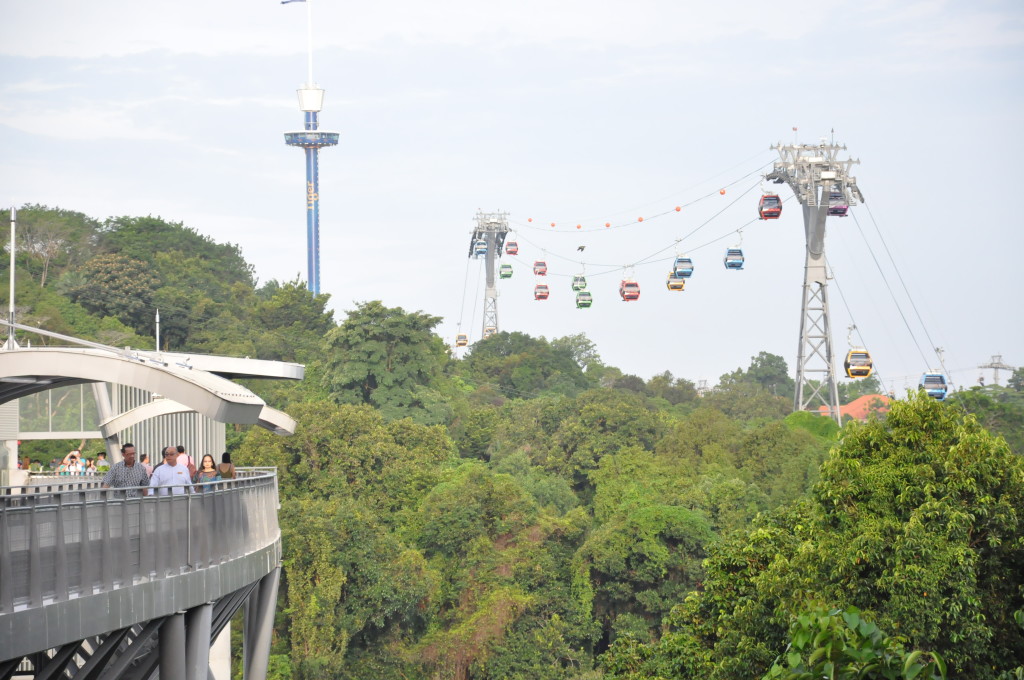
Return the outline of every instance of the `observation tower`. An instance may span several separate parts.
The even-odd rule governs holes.
[[[315,294],[320,294],[319,217],[319,198],[318,155],[321,148],[338,145],[339,133],[319,130],[319,113],[322,109],[325,91],[316,84],[313,78],[311,0],[288,0],[282,3],[302,1],[307,7],[308,67],[306,84],[297,91],[300,109],[304,115],[304,129],[300,131],[284,132],[286,145],[303,148],[305,155],[306,183],[305,189],[307,246],[307,268],[308,272],[307,289]]]

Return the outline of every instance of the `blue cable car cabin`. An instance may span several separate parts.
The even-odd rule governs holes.
[[[538,276],[546,276],[547,272],[547,266],[546,261],[537,260],[533,264],[533,273]]]
[[[928,396],[940,400],[945,400],[949,387],[948,382],[944,374],[940,372],[930,372],[922,375],[919,384],[919,388],[925,390]]]
[[[587,308],[591,307],[593,298],[591,293],[587,291],[578,291],[576,295],[576,307],[579,309]]]
[[[572,282],[572,291],[582,291],[586,289],[587,285],[586,277],[583,275],[574,275]]]
[[[683,291],[685,288],[685,278],[678,276],[673,272],[669,272],[666,282],[666,286],[669,291]]]
[[[474,255],[480,256],[481,255],[486,255],[487,251],[487,244],[486,240],[481,239],[474,242]]]
[[[534,300],[547,300],[549,296],[549,287],[545,284],[536,284],[534,291]]]
[[[827,216],[834,216],[843,217],[847,216],[849,204],[841,190],[831,190],[829,194],[829,200],[827,212]]]
[[[725,268],[731,270],[742,270],[744,265],[745,260],[742,249],[736,248],[728,248],[724,258]]]
[[[775,194],[766,194],[761,197],[758,210],[760,218],[764,220],[771,219],[777,219],[781,216],[782,208],[782,202],[779,196]]]
[[[864,348],[856,347],[850,349],[844,362],[844,368],[849,378],[865,378],[870,377],[873,371],[873,363],[869,352]]]
[[[511,264],[501,264],[499,268],[499,277],[502,279],[506,279],[511,278],[513,273],[513,269]]]
[[[519,251],[518,245],[516,241],[508,241],[505,247],[505,251],[507,255],[517,255]]]
[[[688,278],[692,275],[694,268],[691,258],[681,257],[676,257],[673,267],[673,272],[678,276],[684,278]]]

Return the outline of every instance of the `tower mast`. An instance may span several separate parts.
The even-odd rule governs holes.
[[[318,295],[320,290],[319,215],[319,193],[318,156],[320,148],[337,145],[339,140],[339,133],[319,130],[319,112],[323,109],[324,91],[313,81],[312,36],[312,0],[286,0],[286,2],[303,1],[307,8],[307,27],[308,57],[307,80],[304,86],[297,90],[300,110],[304,112],[304,127],[303,131],[285,132],[285,143],[290,146],[303,148],[305,153],[306,184],[305,189],[307,245],[307,268],[308,272],[307,289]]]
[[[495,258],[500,257],[508,231],[508,214],[503,212],[495,213],[484,213],[479,210],[475,218],[477,225],[471,238],[469,253],[469,257],[480,257],[475,246],[480,241],[484,241],[486,245],[485,261],[486,277],[483,312],[482,337],[486,337],[498,331],[497,291],[495,279]]]
[[[796,389],[794,411],[815,410],[822,404],[826,406],[830,417],[841,425],[827,292],[828,279],[825,251],[825,236],[826,218],[830,215],[845,215],[845,208],[840,212],[837,206],[849,206],[863,201],[863,197],[849,169],[860,160],[839,160],[837,155],[847,147],[821,141],[820,145],[778,144],[773,146],[781,158],[766,178],[775,182],[788,184],[802,206],[805,231],[805,261],[800,328],[796,370]]]

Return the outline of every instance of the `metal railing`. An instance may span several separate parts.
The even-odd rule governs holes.
[[[237,479],[211,483],[203,489],[182,495],[127,498],[124,489],[103,489],[100,477],[58,477],[52,480],[36,479],[30,486],[0,488],[0,615],[105,592],[210,568],[265,548],[280,540],[276,470],[272,468],[238,468]]]

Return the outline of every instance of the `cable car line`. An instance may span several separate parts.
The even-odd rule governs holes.
[[[860,225],[855,212],[853,213],[854,221],[863,239],[885,285],[914,343],[918,350],[923,362],[927,366],[929,362],[900,305],[877,258]]]
[[[464,282],[462,302],[460,308],[460,315],[458,325],[459,330],[463,322],[466,296],[468,285],[468,279],[470,263],[470,258],[467,258],[466,267],[464,278]]]
[[[724,193],[725,188],[731,187],[741,182],[752,175],[760,173],[774,163],[765,164],[709,193],[682,204],[656,214],[617,224],[606,222],[604,227],[592,227],[572,229],[552,229],[533,224],[531,217],[526,223],[509,220],[511,223],[525,229],[532,229],[549,233],[607,232],[611,229],[617,229],[632,226],[678,212],[708,198]],[[578,225],[591,220],[578,220]],[[626,211],[617,211],[619,214]]]
[[[918,309],[900,272],[900,270],[896,265],[894,259],[880,230],[877,223],[874,218],[869,206],[865,203],[865,207],[887,254],[891,263],[895,270],[903,288],[931,347],[938,347],[932,339]],[[854,221],[860,229],[860,226],[855,213],[854,216]],[[943,362],[941,355],[936,353],[941,365]]]

